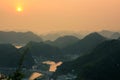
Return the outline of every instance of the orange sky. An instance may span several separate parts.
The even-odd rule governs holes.
[[[0,3],[0,30],[6,30],[25,31],[31,31],[39,33],[44,33],[54,31],[77,31],[85,31],[87,30],[92,31],[105,29],[112,30],[119,30],[120,32],[120,0],[1,0]],[[19,6],[23,7],[23,12],[17,12],[16,9]]]

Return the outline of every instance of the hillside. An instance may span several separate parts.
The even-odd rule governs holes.
[[[58,47],[59,48],[64,48],[73,44],[77,43],[80,39],[76,38],[78,37],[70,36],[65,36],[57,38],[55,41],[46,41],[46,43],[51,45],[54,46]]]
[[[42,62],[40,61],[50,60],[57,61],[61,60],[61,56],[62,54],[60,49],[56,47],[49,45],[43,42],[29,42],[26,46],[20,49],[22,51],[24,51],[24,49],[29,48],[28,53],[29,54],[31,54],[33,58],[34,57],[36,59],[38,59],[38,61]]]
[[[28,43],[30,41],[32,41],[41,42],[42,40],[40,37],[35,34],[31,32],[16,32],[10,31],[12,32],[6,32],[0,31],[0,43],[8,43],[18,45],[24,45]]]
[[[63,50],[64,53],[73,54],[80,54],[81,55],[85,53],[90,53],[95,47],[101,43],[106,40],[106,38],[97,33],[92,33],[88,35],[76,43],[65,48]]]
[[[17,67],[20,57],[20,54],[18,54],[17,49],[13,46],[10,44],[0,44],[0,67]]]
[[[70,73],[76,75],[77,75],[77,79],[75,80],[118,80],[120,79],[119,74],[120,74],[119,70],[120,62],[119,56],[120,58],[120,41],[118,40],[108,40],[110,41],[106,41],[101,44],[94,49],[93,52],[85,56],[79,58],[74,61],[68,62],[67,62],[63,64],[59,67],[58,68],[56,72],[57,73],[54,73],[53,77],[55,78],[59,75],[67,74]]]

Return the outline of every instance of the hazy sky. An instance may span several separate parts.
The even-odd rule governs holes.
[[[39,33],[44,33],[54,31],[84,31],[88,30],[90,31],[106,29],[111,30],[120,30],[120,0],[0,0],[0,30],[6,30],[25,31],[33,31]],[[17,13],[16,8],[20,6],[24,9],[23,10],[22,12],[18,12]]]

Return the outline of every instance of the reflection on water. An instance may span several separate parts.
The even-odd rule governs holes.
[[[59,66],[63,63],[61,61],[56,63],[53,61],[44,61],[43,64],[45,64],[50,65],[49,72],[55,72],[58,66]],[[33,80],[39,77],[42,77],[44,75],[42,73],[34,72],[29,79],[29,80]]]
[[[50,67],[49,71],[51,72],[55,72],[58,66],[59,66],[63,63],[61,61],[56,63],[53,61],[44,61],[43,64],[47,64],[51,66]]]
[[[22,46],[16,46],[18,45],[14,46],[18,49],[24,47]]]
[[[34,72],[29,79],[29,80],[33,80],[39,77],[44,76],[40,73],[36,72]]]

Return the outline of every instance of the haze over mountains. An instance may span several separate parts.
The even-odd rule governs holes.
[[[53,41],[59,38],[60,37],[68,36],[72,36],[76,37],[80,39],[84,38],[85,36],[89,34],[89,31],[88,33],[86,32],[87,33],[83,32],[75,32],[77,33],[73,32],[60,32],[50,33],[46,35],[40,35],[40,36],[35,34],[35,33],[28,31],[30,32],[19,32],[9,31],[11,32],[0,31],[0,43],[5,43],[20,44],[25,44],[31,41],[40,42],[44,40],[47,41],[48,40]],[[116,38],[120,37],[120,33],[119,32],[107,31],[109,30],[105,30],[98,32],[98,33],[105,37],[113,39],[118,39]]]
[[[72,36],[62,36],[64,37],[60,37],[53,41],[49,41],[51,40],[44,42],[53,46],[55,46],[59,48],[64,48],[73,44],[79,41],[80,39],[76,37]]]
[[[99,32],[102,36],[112,39],[116,39],[120,37],[120,32],[116,32],[105,30]]]
[[[41,42],[42,40],[40,37],[35,34],[31,32],[16,32],[12,31],[10,32],[6,32],[0,31],[0,43],[9,43],[17,45],[24,45],[30,41],[32,41]]]
[[[81,39],[86,35],[90,33],[88,32],[78,32],[66,31],[62,31],[60,32],[53,32],[46,34],[40,35],[43,40],[46,41],[48,40],[53,41],[60,37],[67,36],[68,35],[76,37],[80,39]]]
[[[118,75],[119,73],[119,69],[120,61],[119,57],[120,49],[120,33],[118,32],[104,31],[100,31],[102,32],[94,32],[89,34],[82,38],[81,39],[75,36],[71,35],[67,35],[61,36],[56,39],[53,41],[49,40],[45,41],[39,36],[31,32],[21,33],[23,32],[0,32],[0,69],[1,67],[8,68],[15,68],[17,67],[19,62],[22,55],[26,55],[24,56],[24,60],[22,66],[23,68],[27,68],[32,69],[32,67],[34,67],[41,70],[48,71],[48,65],[43,64],[44,61],[53,61],[56,63],[62,61],[63,63],[57,70],[53,75],[51,78],[54,78],[54,80],[57,80],[57,77],[59,80],[59,77],[64,75],[65,76],[67,77],[69,74],[73,74],[71,78],[75,78],[76,75],[76,79],[71,79],[74,80],[83,80],[81,79],[88,80],[108,80],[114,80],[114,78],[119,79]],[[22,48],[18,49],[13,46],[13,44],[25,44]]]
[[[105,40],[107,39],[103,37],[97,33],[94,33],[87,35],[85,38],[80,40],[79,38],[72,36],[68,36],[60,37],[54,41],[50,41],[40,42],[31,41],[28,43],[25,44],[27,45],[23,47],[18,50],[15,47],[13,50],[17,51],[14,53],[18,54],[18,51],[24,51],[26,48],[30,48],[29,49],[26,54],[29,57],[24,58],[27,59],[32,62],[30,63],[32,67],[32,64],[37,63],[33,61],[41,62],[45,60],[60,61],[68,61],[73,59],[73,56],[84,54],[91,51],[91,50],[96,47],[95,46],[99,44]],[[6,53],[7,56],[7,52],[2,52],[1,50],[1,55]],[[9,45],[5,44],[5,43],[4,41],[4,45],[9,46],[10,44]],[[26,33],[24,34],[28,34],[30,33]],[[14,32],[11,33],[15,34]],[[9,35],[8,39],[10,37]],[[39,38],[40,40],[42,39],[40,38]],[[31,34],[33,35],[32,32]],[[10,42],[5,42],[8,43]],[[2,49],[2,44],[1,47]],[[8,50],[10,50],[9,48]]]
[[[74,32],[70,31],[72,32],[67,31],[69,32],[62,31],[60,32],[53,32],[52,34],[52,32],[45,35],[46,34],[42,35],[41,36],[40,34],[41,38],[44,38],[42,39],[46,41],[47,40],[53,41],[60,37],[64,36],[69,35],[76,37],[80,39],[84,38],[85,36],[93,32],[85,31]],[[120,33],[119,31],[111,31],[107,30],[103,30],[101,31],[97,31],[98,33],[105,37],[114,39],[114,37],[112,37],[113,34]],[[120,35],[117,35],[116,37],[117,39]]]

